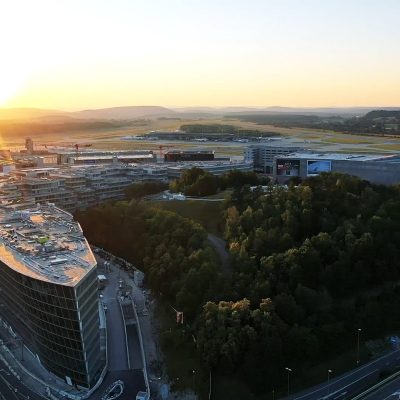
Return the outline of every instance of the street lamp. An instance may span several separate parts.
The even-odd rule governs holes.
[[[328,369],[327,374],[328,372],[327,377],[327,381],[328,393],[328,397],[330,393],[330,375],[333,371],[330,369]]]
[[[357,333],[357,362],[357,366],[359,366],[360,360],[360,334],[362,330],[361,328],[358,328]]]
[[[195,391],[195,375],[196,371],[194,370],[192,370],[192,372],[193,376],[192,374],[193,380],[193,391]]]
[[[285,369],[287,372],[287,394],[289,397],[290,393],[290,374],[292,371],[293,370],[287,367]]]

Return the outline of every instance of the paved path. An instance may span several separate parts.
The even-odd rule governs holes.
[[[212,234],[208,234],[208,239],[209,241],[216,251],[221,261],[222,272],[226,275],[230,275],[231,273],[231,269],[230,256],[227,250],[226,249],[226,242],[222,239]]]

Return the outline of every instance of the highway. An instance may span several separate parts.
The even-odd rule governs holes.
[[[400,350],[397,350],[357,368],[330,381],[329,385],[325,382],[302,392],[293,394],[285,398],[287,400],[337,400],[348,399],[378,382],[380,371],[393,369],[400,366]]]
[[[29,389],[19,380],[7,370],[5,365],[0,360],[0,400],[44,400],[45,397],[40,396],[33,392]]]
[[[362,396],[362,400],[399,400],[400,398],[400,377],[399,377],[390,382],[378,389],[367,395],[363,397]]]

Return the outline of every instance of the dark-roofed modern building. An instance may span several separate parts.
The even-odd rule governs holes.
[[[100,350],[99,315],[98,287],[96,261],[78,223],[74,221],[72,215],[51,205],[28,210],[4,213],[0,209],[0,289],[1,315],[22,338],[28,347],[48,370],[63,379],[69,384],[84,388],[92,388],[99,379],[105,366],[105,361]]]

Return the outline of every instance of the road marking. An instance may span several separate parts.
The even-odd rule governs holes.
[[[395,350],[397,351],[388,354],[382,357],[362,366],[352,370],[352,371],[348,373],[344,376],[340,377],[333,381],[332,382],[331,384],[334,384],[350,377],[356,373],[368,367],[372,367],[372,366],[380,361],[382,362],[384,359],[397,353],[398,355],[400,352],[400,350]],[[300,397],[291,397],[295,400],[299,400],[325,389],[326,391],[326,384],[322,384],[323,386],[311,392],[308,392]]]
[[[397,389],[397,391],[393,393],[384,399],[385,400],[390,398],[391,396],[396,395],[398,396],[396,400],[400,399],[400,393]]]

